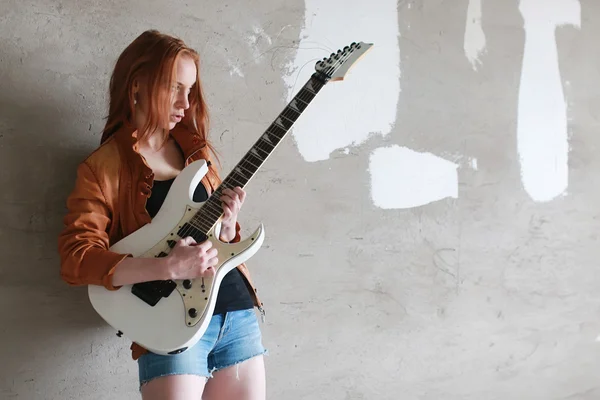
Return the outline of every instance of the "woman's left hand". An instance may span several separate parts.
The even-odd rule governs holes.
[[[244,202],[246,195],[245,191],[240,187],[236,187],[232,189],[227,188],[222,190],[222,195],[220,199],[222,202],[223,210],[224,214],[221,223],[221,232],[220,236],[222,241],[231,241],[235,237],[236,229],[236,224],[239,212]]]

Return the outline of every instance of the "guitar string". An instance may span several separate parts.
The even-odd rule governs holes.
[[[281,135],[276,144],[269,143],[268,145],[272,147],[271,149],[265,148],[267,144],[263,138],[259,138],[257,145],[253,146],[253,149],[258,149],[269,155],[275,148],[292,127],[296,120],[304,110],[303,110],[296,116],[291,115],[292,119],[288,118],[291,111],[289,104],[280,115],[292,123],[288,129],[284,127],[283,134],[278,134],[267,129],[267,133],[278,135]],[[312,76],[310,81],[305,84],[302,91],[295,98],[300,100],[308,106],[325,84],[320,82],[316,82],[319,87],[314,93],[306,89],[309,83],[315,83],[314,78]],[[248,171],[248,164],[255,167],[257,170],[260,165],[265,162],[266,158],[264,160],[260,155],[252,154],[250,150],[238,165],[239,168]],[[192,232],[194,228],[200,230],[205,230],[208,232],[212,227],[212,226],[208,229],[203,225],[202,220],[198,221],[195,220],[196,216],[188,222],[190,226],[182,232],[187,235]],[[325,69],[325,73],[332,73],[336,68],[347,60],[352,53],[345,55],[342,52],[342,57],[338,59],[329,67]],[[207,204],[207,214],[213,218],[216,216],[216,221],[223,214],[212,209],[211,208],[213,202],[208,202],[212,204]],[[240,178],[249,180],[251,177],[247,178],[240,173],[238,169],[234,169],[229,179],[236,181],[236,174],[241,176]],[[251,154],[258,159],[259,166],[257,167],[248,159]],[[217,189],[220,190],[227,187],[227,184],[226,184]],[[192,222],[199,222],[201,226],[197,226]],[[280,128],[282,128],[276,124],[271,124]],[[330,58],[337,56],[334,53]],[[279,116],[275,121],[280,120]],[[211,214],[212,212],[216,213],[215,215]],[[240,185],[240,181],[236,182]],[[340,51],[336,54],[339,55]]]
[[[325,84],[323,84],[320,82],[316,82],[319,86],[317,90],[313,93],[306,88],[310,82],[314,83],[314,77],[311,77],[309,82],[306,83],[302,89],[299,94],[294,97],[302,101],[306,105],[305,109],[316,96]],[[204,226],[202,221],[195,221],[196,215],[188,222],[188,227],[183,229],[182,234],[184,235],[183,237],[190,235],[194,230],[207,231],[207,232],[211,229],[214,224],[208,229]],[[274,145],[272,143],[268,143],[268,145],[273,147],[270,149],[264,147],[267,145],[261,135],[257,143],[253,148],[257,148],[261,150],[267,154],[267,157],[276,147],[283,138],[288,132],[291,127],[295,121],[295,119],[289,129],[285,129],[281,138],[278,138],[278,142]],[[345,62],[350,56],[353,53],[351,52],[346,55],[342,55],[342,57],[338,59],[329,67],[325,69],[325,73],[330,74],[337,68]],[[206,207],[208,211],[208,215],[214,218],[215,216],[210,213],[212,212],[216,212],[215,210],[211,209],[212,203],[210,200],[215,197],[211,196],[208,202],[209,204],[205,204],[202,208]],[[285,117],[289,112],[290,108],[288,103],[288,105],[280,115]],[[237,164],[241,167],[245,166],[246,162],[253,164],[244,157],[241,163]],[[239,172],[234,169],[234,170],[230,176],[232,181],[236,179],[236,173],[239,174]],[[266,159],[261,160],[262,157],[258,158],[255,154],[254,156],[259,159],[259,167]],[[227,187],[227,185],[222,185],[216,190],[219,191],[223,188]],[[201,226],[197,226],[191,221],[199,222]],[[223,213],[217,213],[217,220]],[[301,114],[304,110],[302,110],[296,118],[297,119]],[[273,133],[267,128],[267,133]],[[274,123],[270,124],[280,127]],[[335,53],[330,59],[336,55]],[[249,151],[246,156],[251,153]],[[338,51],[337,55],[341,54]],[[242,178],[246,178],[243,175]],[[289,118],[285,118],[289,120]]]
[[[283,133],[276,144],[266,143],[263,138],[264,134],[259,137],[258,142],[251,148],[257,148],[269,155],[278,145],[289,131],[295,122],[314,99],[318,93],[326,84],[319,81],[317,81],[319,88],[313,93],[307,88],[310,83],[315,83],[315,78],[311,77],[310,79],[303,87],[300,91],[285,108],[280,115],[291,121],[293,121],[289,128],[285,129]],[[213,228],[206,229],[202,221],[195,221],[196,215],[188,222],[188,226],[182,230],[183,237],[190,236],[196,230],[204,234]],[[293,120],[287,117],[290,110],[290,104],[296,99],[301,100],[305,105],[303,110],[299,112],[298,116]],[[324,69],[326,75],[330,75],[352,55],[350,51],[348,54],[335,61],[330,67]],[[201,208],[207,208],[207,214],[214,218],[211,212],[216,212],[209,207],[212,205],[211,200],[213,197],[212,195]],[[255,166],[245,158],[252,152],[250,150],[238,165],[240,167],[244,166],[246,162],[253,166]],[[266,158],[261,160],[262,156],[252,155],[258,159],[260,164],[256,170],[266,161]],[[235,176],[238,172],[234,169],[230,175],[230,180],[236,180]],[[280,127],[276,124],[278,117],[270,126]],[[226,187],[226,185],[222,185],[215,191],[219,191]],[[198,222],[202,226],[197,226],[191,222]],[[266,133],[275,134],[268,128]],[[267,148],[263,146],[272,146],[271,150]],[[216,219],[218,219],[222,213],[219,213]],[[336,53],[328,58],[335,57]],[[337,55],[341,54],[338,51]]]

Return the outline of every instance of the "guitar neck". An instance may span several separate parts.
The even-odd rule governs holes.
[[[223,212],[220,199],[222,190],[226,188],[245,187],[290,130],[296,121],[327,82],[316,72],[288,104],[269,127],[238,163],[193,217],[189,220],[194,226],[201,229],[204,233],[208,233],[222,216]]]

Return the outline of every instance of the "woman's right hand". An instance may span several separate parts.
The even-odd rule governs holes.
[[[167,263],[168,275],[170,280],[187,279],[192,279],[203,276],[212,276],[216,273],[214,267],[218,264],[217,249],[212,247],[212,243],[208,240],[198,244],[193,238],[189,236],[178,241],[165,259]]]

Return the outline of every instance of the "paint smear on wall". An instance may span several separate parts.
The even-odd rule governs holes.
[[[374,204],[382,209],[402,209],[416,207],[446,198],[458,198],[458,180],[457,171],[458,165],[429,153],[420,153],[404,147],[394,145],[389,147],[384,147],[374,150],[370,157],[369,169],[372,183],[371,193]]]
[[[262,52],[260,47],[266,47],[272,45],[272,40],[270,36],[266,33],[262,27],[258,25],[254,25],[252,30],[252,34],[248,35],[247,42],[253,52],[254,60],[256,63],[260,62],[260,57]]]
[[[239,66],[235,65],[231,60],[227,59],[227,61],[229,66],[229,70],[230,76],[237,75],[243,78],[244,76],[244,74]]]
[[[354,42],[372,42],[374,46],[368,55],[355,64],[343,82],[331,82],[325,86],[302,117],[295,123],[292,133],[300,153],[306,161],[313,162],[328,159],[331,153],[335,150],[364,143],[372,133],[378,133],[384,136],[390,132],[395,122],[400,85],[400,62],[398,14],[396,0],[380,0],[371,3],[360,0],[305,0],[305,20],[297,53],[284,79],[288,89],[288,99],[294,96],[314,71],[314,65],[319,60]]]
[[[484,53],[486,45],[486,38],[482,26],[482,0],[470,0],[468,6],[464,39],[464,51],[467,58],[471,64],[475,71],[481,63],[480,56]]]
[[[523,17],[526,37],[519,94],[517,138],[522,180],[525,189],[531,198],[537,201],[549,201],[564,192],[568,185],[568,157],[569,147],[568,143],[567,110],[559,68],[557,47],[555,35],[557,27],[568,24],[579,28],[581,23],[581,13],[579,0],[521,0],[519,8]]]

